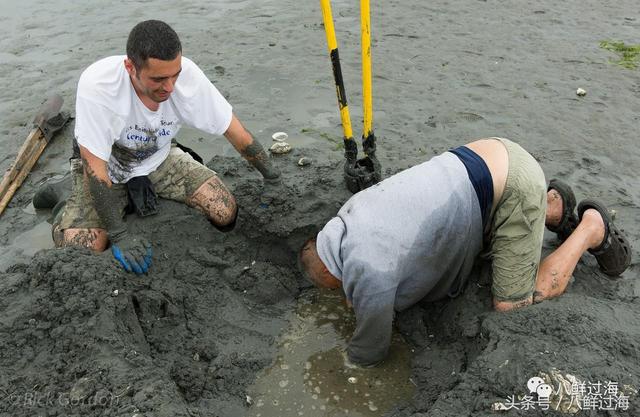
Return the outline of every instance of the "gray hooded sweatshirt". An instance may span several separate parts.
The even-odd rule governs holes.
[[[423,299],[430,301],[458,294],[471,270],[475,259],[482,249],[482,219],[477,197],[464,165],[454,154],[447,152],[426,162],[399,173],[351,197],[339,211],[336,217],[329,221],[317,236],[317,249],[321,259],[331,273],[340,280],[347,299],[352,303],[358,324],[348,346],[348,354],[351,361],[364,366],[376,364],[385,358],[390,344],[394,312],[403,310]]]

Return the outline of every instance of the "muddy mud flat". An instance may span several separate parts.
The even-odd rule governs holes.
[[[637,321],[640,311],[633,279],[610,280],[595,271],[594,262],[586,257],[578,267],[570,291],[563,297],[508,314],[496,314],[489,309],[490,289],[486,266],[479,265],[462,296],[454,300],[418,305],[399,314],[390,357],[380,369],[351,369],[344,364],[344,350],[355,320],[337,292],[322,293],[310,288],[297,269],[296,253],[306,239],[316,233],[349,196],[341,181],[342,160],[338,157],[303,167],[297,165],[305,150],[297,149],[276,159],[285,177],[280,187],[266,190],[255,171],[237,157],[215,157],[209,164],[233,190],[241,208],[237,230],[227,234],[216,231],[199,213],[183,205],[163,200],[159,215],[147,219],[129,218],[130,227],[154,241],[155,260],[151,274],[139,278],[121,271],[109,253],[95,255],[83,249],[46,249],[37,253],[28,264],[20,263],[10,266],[0,282],[0,413],[9,416],[374,416],[412,416],[495,415],[494,404],[529,394],[526,381],[542,372],[571,374],[583,381],[615,381],[629,399],[629,411],[614,411],[608,415],[635,415],[637,407],[636,387],[640,386],[640,326]],[[549,415],[541,410],[510,410],[507,415]],[[545,249],[550,250],[555,243],[550,238]]]
[[[408,376],[413,392],[393,397],[373,390],[377,379],[344,371],[339,357],[350,318],[339,302],[311,292],[295,268],[294,255],[303,240],[331,217],[348,197],[341,180],[342,162],[339,118],[318,3],[302,6],[294,0],[192,1],[178,6],[171,2],[55,2],[4,2],[2,47],[1,170],[9,166],[30,128],[28,121],[46,91],[60,92],[71,110],[80,71],[99,58],[123,52],[128,30],[142,18],[159,18],[173,25],[183,40],[186,54],[200,65],[263,144],[274,131],[288,131],[294,151],[277,159],[284,171],[285,191],[263,197],[261,180],[231,148],[217,149],[215,139],[185,143],[203,154],[227,154],[210,162],[237,196],[241,207],[240,222],[235,232],[221,235],[199,214],[181,205],[165,201],[158,217],[131,221],[132,228],[152,238],[156,249],[152,275],[139,278],[123,273],[108,254],[98,256],[76,249],[35,251],[51,247],[46,217],[28,207],[37,181],[67,171],[71,130],[54,140],[0,220],[0,416],[232,416],[324,412],[329,415],[450,416],[517,416],[560,415],[535,409],[492,411],[511,396],[520,402],[529,392],[527,383],[534,375],[572,375],[587,383],[616,382],[629,399],[628,410],[584,410],[576,415],[638,416],[640,400],[633,392],[640,386],[640,285],[637,249],[640,245],[640,188],[637,137],[640,89],[637,71],[608,62],[617,55],[601,47],[604,40],[638,44],[637,2],[628,0],[507,2],[499,1],[382,1],[372,5],[375,128],[385,176],[475,138],[498,135],[517,141],[538,158],[548,179],[561,177],[574,186],[578,199],[597,196],[613,207],[635,250],[631,268],[616,281],[599,274],[592,256],[584,256],[564,297],[504,315],[491,312],[488,272],[479,268],[458,300],[416,306],[398,315],[396,331],[407,351],[388,360],[392,366],[399,357],[410,364],[407,373],[399,366],[397,385]],[[360,125],[358,2],[332,1],[354,126]],[[303,155],[314,158],[309,167],[295,165]],[[558,244],[548,235],[544,248],[547,253]],[[301,146],[315,146],[314,152],[303,152]],[[319,336],[316,346],[304,341]],[[335,310],[321,311],[329,303]]]

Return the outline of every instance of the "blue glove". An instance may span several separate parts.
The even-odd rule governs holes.
[[[116,239],[112,238],[112,243],[111,248],[114,258],[119,261],[127,272],[133,272],[138,275],[148,272],[152,262],[152,248],[150,243],[146,239],[134,237],[125,232],[118,235]]]

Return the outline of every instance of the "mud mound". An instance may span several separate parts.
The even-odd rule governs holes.
[[[340,192],[341,161],[301,168],[296,165],[297,153],[277,159],[287,178],[283,184],[265,189],[255,173],[240,158],[217,158],[211,162],[237,197],[240,208],[238,227],[226,235],[213,228],[200,213],[183,205],[162,200],[160,215],[144,219],[128,218],[130,229],[149,238],[154,244],[154,263],[150,275],[139,277],[123,272],[109,253],[98,255],[78,249],[40,251],[29,265],[13,265],[0,283],[0,368],[0,391],[6,399],[0,403],[0,411],[14,416],[35,414],[99,416],[140,414],[157,416],[224,415],[243,415],[246,405],[246,389],[258,371],[273,362],[273,340],[287,324],[286,317],[303,283],[296,271],[295,253],[305,239],[313,235],[335,212],[347,190]]]
[[[577,280],[562,297],[508,313],[497,313],[490,310],[491,293],[486,270],[476,273],[462,296],[451,301],[419,305],[401,314],[398,321],[401,332],[418,348],[413,361],[413,377],[419,387],[412,404],[389,414],[396,416],[451,416],[456,415],[495,416],[492,405],[515,395],[516,399],[528,394],[527,381],[532,377],[556,369],[563,374],[572,374],[588,385],[616,381],[621,393],[630,397],[628,410],[610,411],[608,415],[637,415],[637,388],[640,384],[640,327],[637,320],[640,314],[637,298],[629,295],[629,286],[634,284],[632,279],[610,280],[591,266],[579,265],[575,275]],[[562,414],[536,409],[512,409],[505,415],[560,415]],[[599,415],[605,412],[603,401],[594,411],[583,410],[580,415]]]
[[[349,196],[341,181],[343,161],[339,158],[301,168],[295,163],[305,152],[297,150],[276,160],[284,172],[282,185],[264,186],[256,173],[239,158],[216,157],[208,164],[219,173],[238,199],[240,213],[236,230],[221,234],[194,210],[174,202],[162,201],[160,215],[143,219],[129,217],[130,229],[149,238],[154,244],[154,264],[149,276],[136,277],[121,270],[109,253],[98,255],[79,249],[48,250],[38,253],[29,265],[13,265],[0,282],[0,391],[6,400],[0,402],[0,412],[14,416],[46,415],[51,416],[238,416],[247,413],[247,389],[259,371],[275,362],[275,339],[288,325],[288,314],[301,290],[307,286],[296,269],[296,253],[305,240],[316,233]],[[528,378],[557,370],[585,381],[615,381],[630,399],[629,415],[634,415],[634,389],[640,386],[640,314],[632,270],[619,280],[610,280],[597,272],[592,258],[585,255],[565,296],[504,315],[490,310],[490,287],[486,265],[479,265],[462,296],[454,300],[418,305],[400,314],[396,325],[415,350],[411,380],[416,386],[416,394],[410,404],[400,404],[388,415],[409,416],[495,415],[491,406],[513,395],[525,395]],[[511,410],[510,415],[549,415],[539,410]],[[626,415],[618,410],[611,415]]]

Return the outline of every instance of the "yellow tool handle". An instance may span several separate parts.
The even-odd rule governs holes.
[[[361,39],[362,61],[362,78],[363,86],[362,90],[363,96],[363,138],[368,138],[373,132],[372,90],[371,52],[370,11],[369,0],[361,0],[360,4],[361,8]]]
[[[331,9],[330,0],[320,0],[329,53],[331,60],[337,96],[343,130],[344,137],[347,141],[353,138],[351,122],[341,70],[337,42]]]

